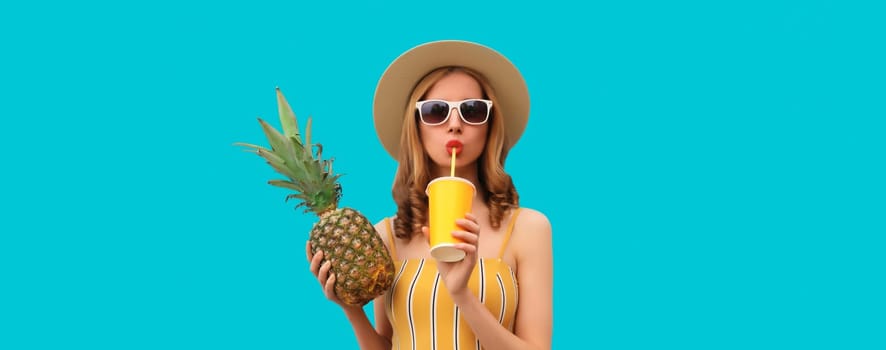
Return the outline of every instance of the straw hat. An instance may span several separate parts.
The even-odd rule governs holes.
[[[468,68],[478,72],[488,80],[497,98],[496,105],[492,108],[498,108],[505,120],[506,148],[511,148],[521,136],[527,124],[530,104],[527,86],[520,72],[505,56],[490,48],[473,42],[452,40],[445,40],[426,43],[415,47],[402,54],[390,64],[381,77],[377,85],[374,98],[374,123],[379,139],[390,155],[396,159],[399,151],[401,131],[409,97],[417,83],[428,73],[437,68],[449,66],[459,66]]]

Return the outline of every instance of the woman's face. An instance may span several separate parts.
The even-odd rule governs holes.
[[[451,161],[451,146],[460,143],[461,147],[456,154],[456,167],[463,167],[476,161],[482,153],[485,146],[489,121],[481,125],[474,125],[468,124],[463,121],[457,108],[453,107],[447,120],[439,125],[427,125],[419,121],[419,130],[424,149],[437,167],[448,175]],[[445,76],[431,87],[427,92],[423,100],[443,100],[454,102],[470,99],[483,99],[483,92],[481,86],[474,78],[463,72],[455,71]]]

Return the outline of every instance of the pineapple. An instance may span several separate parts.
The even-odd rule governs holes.
[[[300,137],[296,118],[281,91],[276,88],[278,110],[283,132],[282,134],[260,118],[259,122],[270,144],[271,149],[244,143],[236,143],[263,157],[276,172],[286,176],[289,180],[270,180],[270,185],[286,188],[295,192],[286,196],[287,201],[294,198],[301,202],[295,208],[306,207],[305,212],[311,211],[320,218],[313,226],[309,238],[313,251],[323,250],[325,259],[331,262],[331,271],[336,277],[334,288],[337,297],[343,302],[350,305],[363,305],[386,291],[393,283],[394,264],[389,253],[370,221],[358,211],[350,208],[337,208],[342,192],[338,180],[341,174],[334,175],[332,171],[332,159],[326,160],[321,159],[322,145],[311,145],[311,119],[308,118],[303,143]]]

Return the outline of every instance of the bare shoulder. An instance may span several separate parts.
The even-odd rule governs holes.
[[[539,211],[528,208],[522,208],[517,218],[512,236],[512,239],[521,251],[527,249],[533,251],[540,247],[546,246],[550,246],[552,231],[551,224],[546,215]]]
[[[386,218],[388,217],[382,219],[375,223],[374,227],[376,231],[386,246],[390,247],[389,237],[393,236],[389,233],[389,221],[393,218]]]
[[[541,271],[549,268],[552,258],[552,229],[551,224],[546,215],[539,211],[528,208],[522,208],[517,218],[511,238],[513,253],[520,273],[525,273],[528,271]],[[526,266],[533,266],[527,270]]]
[[[546,215],[539,211],[529,208],[522,208],[518,216],[515,229],[519,229],[521,231],[533,232],[542,235],[551,235],[551,224]]]
[[[374,224],[374,227],[379,234],[384,237],[388,232],[388,226],[387,222],[391,219],[386,217],[387,218],[383,218]]]

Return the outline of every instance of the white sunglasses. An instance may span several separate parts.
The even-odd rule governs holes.
[[[435,100],[416,101],[417,112],[423,124],[430,125],[440,125],[446,122],[449,118],[453,108],[457,108],[462,121],[471,125],[481,125],[487,122],[489,117],[492,105],[492,101],[483,99],[468,99],[460,101]]]

